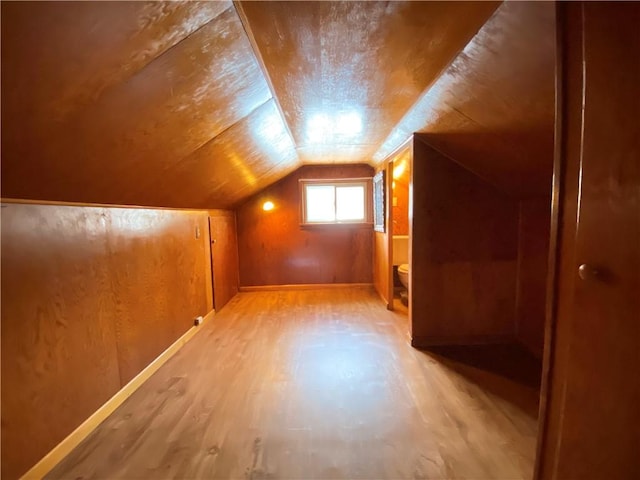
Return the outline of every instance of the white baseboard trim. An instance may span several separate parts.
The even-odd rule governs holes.
[[[55,447],[20,478],[24,479],[41,479],[48,473],[77,446],[103,421],[128,398],[169,359],[196,334],[200,327],[212,318],[215,312],[213,309],[204,318],[202,323],[198,326],[193,326],[188,330],[112,397]]]

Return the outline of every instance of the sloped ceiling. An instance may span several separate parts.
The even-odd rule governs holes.
[[[374,155],[374,161],[382,160],[395,150],[414,132],[420,132],[428,143],[472,171],[513,196],[522,197],[550,194],[554,139],[555,7],[552,2],[505,2],[438,79],[406,113]]]
[[[470,134],[492,132],[501,139],[507,130],[515,130],[514,135],[485,149],[476,170],[509,163],[530,165],[519,172],[533,171],[527,145],[519,143],[523,132],[552,132],[553,88],[553,47],[543,36],[553,34],[546,7],[503,5],[493,15],[498,3],[378,2],[241,2],[2,2],[2,197],[26,199],[197,208],[229,208],[305,163],[355,162],[375,164],[413,131],[425,131],[449,139],[458,128],[467,140],[451,154],[476,158],[480,142],[468,140]],[[466,122],[435,122],[423,111],[437,111],[440,119],[454,109],[463,113]],[[472,68],[455,67],[455,59],[462,50]],[[430,103],[425,100],[434,87],[446,92]],[[551,94],[548,99],[548,75],[537,72],[550,66]],[[489,121],[510,111],[502,125]],[[535,69],[534,81],[518,79]],[[494,99],[492,88],[508,83]],[[491,16],[481,35],[473,37]]]

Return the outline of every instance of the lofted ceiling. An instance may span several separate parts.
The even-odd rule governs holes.
[[[516,196],[543,192],[550,175],[553,144],[554,7],[547,3],[449,2],[20,2],[2,2],[2,197],[25,199],[196,208],[230,208],[304,164],[345,163],[379,164],[414,132],[423,132],[428,142]]]

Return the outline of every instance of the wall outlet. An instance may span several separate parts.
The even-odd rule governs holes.
[[[200,238],[200,228],[201,227],[197,226],[195,228],[195,238],[198,239]]]
[[[198,326],[202,324],[203,320],[203,317],[201,316],[199,316],[194,319],[194,326]]]

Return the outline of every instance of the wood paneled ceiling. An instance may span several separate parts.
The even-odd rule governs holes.
[[[373,155],[386,136],[424,91],[470,40],[495,10],[497,2],[273,2],[266,9],[263,2],[242,2],[241,6],[291,131],[301,159],[304,163],[347,162],[370,162]]]
[[[400,136],[404,142],[413,129],[449,137],[453,129],[467,135],[470,123],[509,140],[489,142],[502,171],[510,158],[514,171],[531,171],[534,155],[525,150],[535,136],[552,131],[553,85],[553,24],[549,25],[550,6],[522,6],[484,2],[148,2],[2,2],[2,196],[25,199],[198,208],[229,208],[305,163],[379,163]],[[445,118],[450,110],[458,109],[468,121],[441,123],[434,129],[422,112],[426,108]],[[424,106],[430,91],[447,78],[445,101]],[[467,155],[477,143],[463,136],[462,146],[450,155]],[[463,48],[464,67],[451,73]],[[527,135],[533,135],[527,142],[508,149]],[[480,166],[492,164],[488,152]],[[492,89],[510,81],[497,95]],[[489,23],[474,37],[491,16]]]

